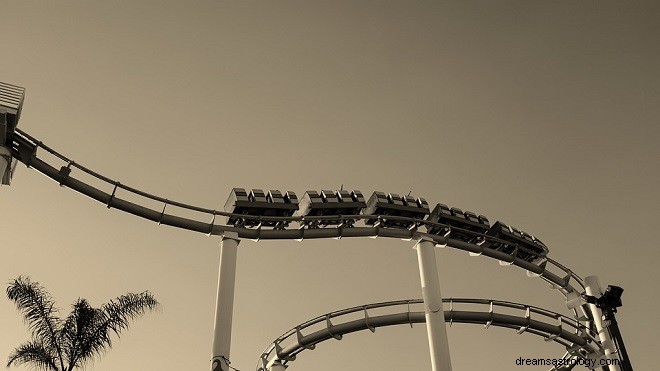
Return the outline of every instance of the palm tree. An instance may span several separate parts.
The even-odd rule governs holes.
[[[10,283],[6,291],[9,299],[15,302],[17,309],[21,312],[32,335],[32,340],[20,345],[9,356],[7,366],[28,364],[40,370],[55,371],[71,371],[75,368],[79,368],[96,356],[100,356],[108,348],[113,345],[110,336],[113,332],[119,337],[121,331],[128,328],[130,321],[142,315],[148,310],[152,311],[159,306],[158,301],[147,291],[138,294],[130,293],[121,296],[97,308],[93,308],[86,299],[80,298],[73,304],[71,313],[63,319],[58,316],[59,311],[49,293],[37,282],[31,282],[28,277],[20,276]]]

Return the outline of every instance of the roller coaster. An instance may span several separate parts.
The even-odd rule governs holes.
[[[420,323],[425,323],[425,318],[422,299],[407,300],[370,304],[328,313],[305,322],[288,331],[279,337],[263,351],[256,371],[267,371],[269,365],[278,362],[284,364],[295,360],[297,355],[305,350],[313,350],[317,344],[330,339],[341,340],[344,335],[352,332],[368,330],[374,332],[380,327]],[[451,325],[455,323],[482,324],[486,328],[492,326],[513,329],[518,334],[528,333],[543,337],[547,341],[553,341],[572,351],[564,357],[566,365],[570,363],[570,357],[579,349],[586,354],[594,354],[600,351],[596,334],[575,319],[540,308],[518,303],[484,299],[447,298],[442,301],[448,307],[444,312],[445,320]],[[369,315],[369,310],[381,309],[378,315]],[[361,314],[363,318],[351,319],[355,313]],[[504,313],[508,309],[513,309],[519,313]],[[382,309],[387,309],[386,314],[382,314]],[[342,320],[348,317],[352,320]],[[310,332],[303,335],[303,331]]]
[[[499,221],[491,224],[485,216],[440,204],[430,211],[426,199],[375,192],[367,201],[360,191],[307,191],[300,200],[294,192],[233,189],[223,210],[199,207],[153,195],[104,176],[61,154],[17,127],[24,91],[14,85],[0,84],[0,174],[4,184],[9,184],[18,161],[56,182],[102,204],[157,223],[206,234],[220,236],[225,240],[234,241],[234,249],[241,239],[260,240],[299,240],[325,238],[385,237],[414,241],[432,246],[450,247],[524,269],[529,277],[538,277],[546,281],[563,296],[572,317],[528,305],[488,299],[442,298],[436,309],[432,309],[431,300],[434,294],[425,292],[425,298],[362,305],[325,314],[298,325],[273,341],[258,358],[257,371],[281,371],[303,351],[313,349],[321,342],[332,339],[340,340],[344,335],[357,331],[375,331],[377,327],[430,322],[429,312],[439,312],[443,331],[445,322],[477,324],[510,328],[517,332],[537,335],[564,347],[563,364],[551,370],[570,370],[581,360],[618,360],[617,364],[605,366],[593,361],[594,369],[632,371],[613,313],[620,304],[620,291],[602,291],[595,277],[581,278],[570,269],[548,257],[548,248],[536,237]],[[231,330],[231,313],[233,302],[233,276],[231,258],[222,256],[216,319],[216,341],[223,326],[225,339]],[[226,370],[229,363],[229,343],[215,346],[213,370]],[[442,371],[452,369],[449,365],[436,368]],[[161,208],[148,207],[155,202],[162,204]],[[354,319],[355,313],[362,313],[362,318]],[[373,309],[379,309],[378,315],[373,315]],[[604,314],[609,325],[601,319]]]

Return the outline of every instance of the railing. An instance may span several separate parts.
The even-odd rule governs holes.
[[[597,334],[576,320],[539,307],[504,301],[484,299],[448,298],[443,300],[445,319],[450,326],[454,323],[482,324],[487,328],[491,326],[510,328],[515,330],[518,334],[528,333],[544,337],[546,341],[553,341],[563,345],[568,350],[567,357],[585,357],[589,354],[602,354]],[[343,336],[351,332],[367,330],[375,332],[378,327],[407,324],[425,323],[423,300],[419,299],[404,300],[370,304],[334,311],[309,320],[289,330],[276,339],[262,352],[257,365],[257,371],[267,371],[272,362],[279,361],[284,364],[295,360],[297,355],[306,350],[313,350],[318,344],[331,339],[341,340]],[[361,314],[357,319],[355,313]],[[375,315],[374,310],[380,310]]]

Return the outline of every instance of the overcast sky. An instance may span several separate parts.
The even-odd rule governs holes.
[[[237,1],[0,1],[1,81],[27,88],[20,128],[73,159],[111,178],[153,194],[202,207],[221,209],[233,187],[291,190],[357,189],[368,195],[375,190],[425,197],[431,206],[441,202],[509,223],[541,238],[550,248],[550,256],[583,276],[598,275],[603,285],[616,284],[626,289],[618,318],[634,367],[651,370],[659,325],[649,312],[658,306],[657,242],[660,118],[660,7],[657,2],[583,1]],[[123,293],[150,289],[162,303],[162,311],[140,319],[93,368],[97,371],[138,369],[172,371],[209,369],[220,239],[164,226],[114,210],[57,184],[21,165],[11,186],[0,188],[0,282],[26,274],[48,287],[66,314],[73,300],[83,296],[97,306]],[[281,333],[319,314],[364,303],[422,297],[413,242],[388,239],[344,239],[295,242],[244,241],[239,246],[231,360],[236,369],[252,370],[262,350]],[[302,354],[289,370],[429,370],[430,366],[425,326],[417,324],[352,334]],[[493,260],[446,248],[437,252],[444,296],[492,298],[533,304],[568,314],[560,294],[518,268],[501,267]],[[517,357],[560,357],[565,351],[559,345],[508,330],[456,324],[448,330],[454,370],[544,370],[548,367],[515,367]],[[0,362],[29,335],[11,301],[0,298]]]

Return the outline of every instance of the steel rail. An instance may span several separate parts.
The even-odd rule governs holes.
[[[415,221],[415,228],[407,230],[379,227],[381,226],[312,228],[304,227],[305,221],[320,220],[374,219],[382,217],[371,215],[356,215],[277,217],[257,216],[228,213],[214,209],[193,206],[144,192],[97,173],[64,156],[23,131],[16,129],[13,138],[12,155],[27,166],[35,169],[58,183],[106,205],[158,223],[211,235],[222,235],[227,232],[236,232],[240,237],[255,240],[264,239],[294,239],[299,240],[321,238],[365,237],[388,237],[406,239],[428,238],[440,245],[445,245],[475,254],[487,256],[520,267],[540,276],[567,292],[577,291],[569,282],[574,281],[580,288],[584,288],[583,280],[571,270],[549,258],[545,258],[545,262],[540,265],[533,264],[506,253],[477,245],[418,231],[419,226],[449,226],[420,219],[391,216],[386,217],[391,220]],[[268,230],[260,228],[246,228],[215,224],[215,216],[238,217],[251,220],[264,221],[296,222],[301,223],[301,227]],[[113,189],[112,193],[105,192],[73,177],[63,170],[72,167],[108,184]],[[163,203],[163,209],[159,211],[121,198],[116,195],[116,189],[121,189],[150,200]],[[166,213],[167,206],[172,206],[209,215],[211,219],[210,223]],[[64,162],[64,166],[59,169],[37,157],[37,148],[41,148]],[[500,239],[491,237],[484,234],[461,229],[461,231],[492,242],[507,242]],[[545,268],[548,263],[566,274],[561,278]]]
[[[442,302],[450,307],[444,311],[446,322],[453,323],[485,324],[486,328],[493,326],[515,329],[519,335],[526,332],[544,337],[548,341],[554,341],[566,347],[568,351],[564,358],[585,357],[589,354],[602,354],[602,348],[595,333],[577,321],[557,313],[538,307],[505,301],[483,299],[447,298]],[[388,302],[369,304],[336,311],[316,317],[301,324],[284,333],[269,345],[262,353],[257,364],[257,371],[266,371],[271,363],[277,360],[285,364],[296,359],[297,355],[307,349],[312,350],[317,344],[333,338],[339,340],[346,334],[358,331],[368,330],[375,332],[375,328],[404,324],[425,323],[424,311],[411,311],[410,305],[423,304],[421,298]],[[406,311],[373,316],[369,315],[368,310],[383,308],[389,309],[406,305]],[[479,311],[454,310],[455,304],[466,305],[488,306],[488,310]],[[331,319],[339,319],[358,312],[363,312],[363,318],[332,324]],[[503,308],[515,309],[525,311],[525,315],[518,315],[499,313]],[[312,331],[312,327],[325,321],[325,328]],[[305,335],[301,332],[308,329],[313,332]],[[569,331],[566,326],[579,331],[576,332]],[[557,324],[542,321],[549,319]]]
[[[190,205],[147,193],[113,180],[89,169],[61,154],[30,135],[17,128],[13,135],[12,155],[27,166],[31,167],[55,181],[103,204],[158,223],[211,235],[222,235],[227,232],[235,232],[240,237],[254,240],[265,239],[294,239],[299,240],[321,238],[366,237],[384,237],[410,239],[428,238],[442,246],[448,246],[477,255],[484,255],[523,268],[531,274],[540,276],[560,291],[565,296],[570,293],[584,293],[584,281],[571,270],[548,257],[538,265],[520,259],[516,256],[499,251],[441,236],[420,232],[418,226],[446,226],[440,223],[402,217],[388,216],[391,220],[415,221],[415,228],[408,230],[372,226],[345,228],[340,227],[318,228],[305,227],[305,221],[328,219],[341,221],[347,219],[374,219],[373,215],[335,216],[269,217],[261,216],[239,215]],[[259,227],[250,229],[246,228],[214,224],[217,215],[225,217],[238,217],[260,221],[298,222],[301,226],[297,228],[267,230]],[[71,176],[69,171],[72,167],[108,184],[114,190],[110,193],[105,192]],[[116,189],[122,189],[146,199],[163,203],[163,208],[159,211],[121,198],[116,195]],[[166,213],[167,205],[206,214],[212,221],[206,222]],[[39,158],[36,151],[40,148],[64,162],[63,166],[59,169]],[[487,241],[506,242],[480,233],[463,230]],[[561,277],[549,271],[547,265],[553,266],[564,273]],[[573,280],[581,290],[577,289],[570,284]],[[584,311],[583,316],[589,317],[589,311]]]
[[[223,235],[228,232],[235,232],[239,238],[255,240],[288,239],[300,240],[322,238],[379,237],[397,238],[407,240],[429,239],[435,242],[437,246],[447,246],[468,252],[473,255],[482,255],[498,260],[503,264],[514,265],[526,270],[530,276],[538,276],[548,282],[568,300],[569,294],[573,299],[584,292],[584,281],[570,269],[548,257],[536,264],[518,258],[515,252],[510,254],[479,245],[419,231],[419,227],[439,226],[460,229],[421,219],[391,216],[385,218],[392,220],[402,220],[414,222],[411,229],[400,229],[383,227],[380,222],[385,217],[374,215],[356,215],[276,217],[255,216],[229,213],[213,209],[194,206],[147,193],[97,173],[66,157],[20,129],[16,129],[12,136],[12,156],[58,183],[78,192],[107,206],[162,224],[210,235]],[[117,190],[123,190],[146,199],[163,203],[163,207],[160,211],[122,198],[117,195]],[[257,227],[249,228],[227,225],[216,224],[216,216],[235,217],[258,221]],[[72,167],[111,186],[112,192],[106,192],[70,175]],[[170,213],[172,207],[201,213],[211,218],[210,223]],[[591,326],[593,318],[585,303],[581,303],[573,311],[576,318],[584,321]],[[37,152],[39,147],[64,162],[59,169],[38,157]],[[340,227],[312,228],[307,222],[320,219],[340,221]],[[344,227],[344,220],[364,220],[378,218],[374,225]],[[460,232],[469,233],[484,242],[507,242],[481,233],[464,230]],[[282,222],[283,227],[272,229],[262,229],[261,224],[266,221],[275,221]],[[561,276],[550,271],[547,267],[553,267],[562,272]],[[289,227],[292,222],[298,223],[300,227]]]

